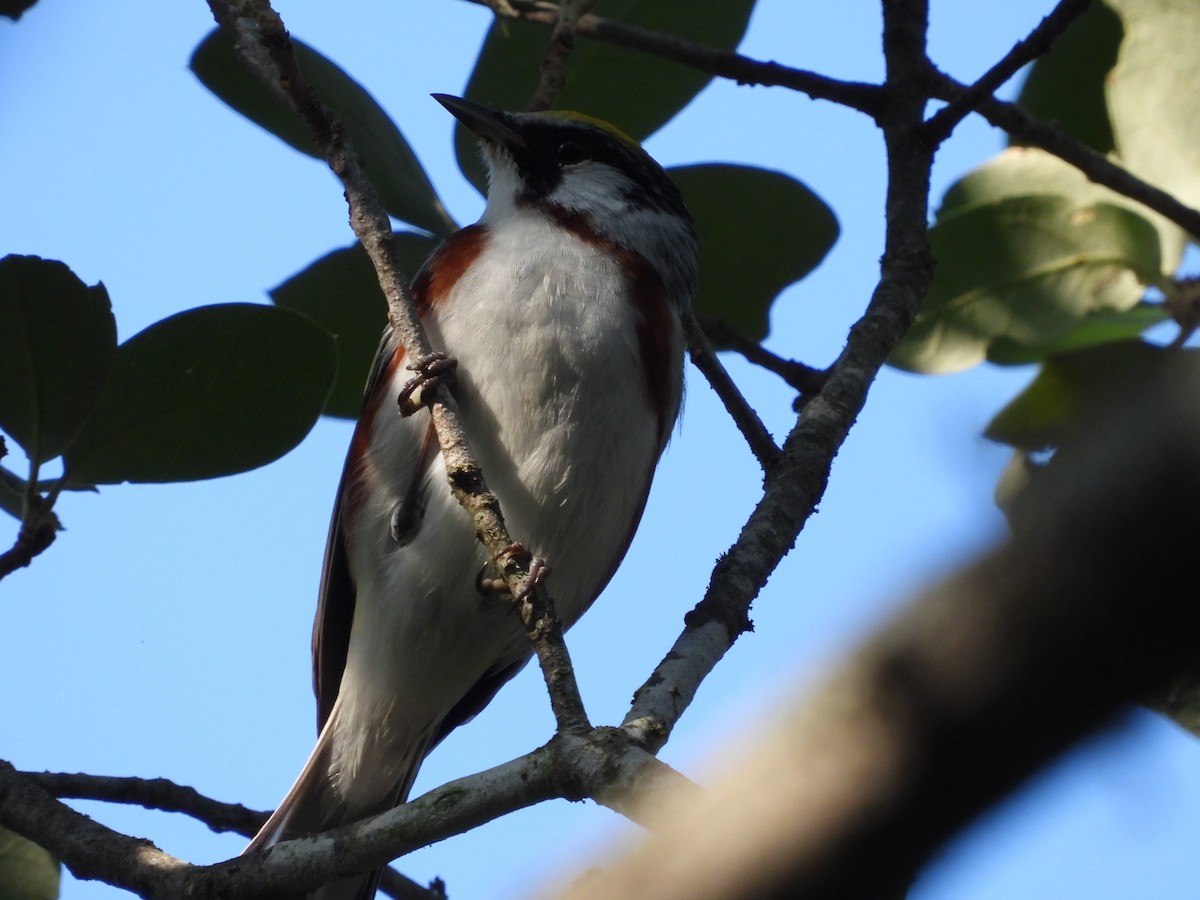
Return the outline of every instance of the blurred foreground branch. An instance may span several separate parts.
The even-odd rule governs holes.
[[[1194,663],[1200,643],[1200,606],[1195,597],[1192,567],[1194,535],[1200,530],[1200,417],[1192,399],[1200,388],[1196,378],[1176,373],[1096,426],[1089,446],[1049,476],[1022,508],[1018,536],[922,596],[863,646],[798,711],[784,712],[774,734],[756,739],[712,791],[676,805],[665,825],[634,850],[563,893],[573,899],[621,896],[686,896],[690,898],[899,896],[932,853],[966,823],[1076,741],[1109,723],[1127,704],[1161,692]]]

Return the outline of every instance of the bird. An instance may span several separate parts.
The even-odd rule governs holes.
[[[319,737],[297,780],[245,852],[375,815],[406,801],[421,761],[449,732],[473,718],[530,659],[531,645],[465,514],[451,494],[431,416],[418,414],[426,381],[450,380],[467,435],[514,538],[548,566],[545,583],[564,628],[573,625],[600,594],[626,553],[644,509],[654,470],[676,426],[683,394],[684,320],[697,289],[698,245],[695,224],[669,175],[637,142],[614,126],[576,111],[504,112],[449,94],[432,95],[477,138],[488,173],[486,204],[479,221],[452,234],[435,250],[413,278],[410,291],[436,354],[435,360],[412,360],[389,328],[385,330],[369,377],[339,484],[325,552],[312,646]],[[374,896],[379,871],[335,880],[309,896],[322,900],[360,900]]]

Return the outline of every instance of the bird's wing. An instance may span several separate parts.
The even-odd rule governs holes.
[[[355,474],[369,449],[375,417],[382,410],[395,415],[382,393],[388,390],[405,363],[405,350],[389,328],[385,328],[364,393],[363,402],[336,496],[325,552],[312,642],[314,691],[317,699],[318,731],[324,727],[336,700],[347,658],[356,601],[356,588],[348,560],[342,514],[348,494],[355,489]],[[413,279],[411,291],[418,313],[422,318],[447,298],[454,284],[481,253],[487,239],[487,226],[473,225],[454,233],[435,250]],[[438,446],[431,421],[423,434],[421,446],[400,496],[412,499],[437,451]],[[420,524],[403,518],[414,506],[402,504],[394,527],[415,528]]]
[[[356,587],[349,567],[343,525],[344,499],[357,462],[369,442],[374,410],[379,407],[377,394],[391,381],[387,376],[402,361],[404,351],[388,326],[383,334],[364,393],[364,399],[336,494],[327,540],[320,582],[318,604],[312,636],[313,686],[317,700],[318,732],[324,727],[336,699],[346,661],[356,599]],[[414,469],[414,481],[418,474]]]

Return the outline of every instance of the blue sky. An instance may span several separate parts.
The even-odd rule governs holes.
[[[44,556],[0,585],[0,755],[26,768],[169,777],[221,799],[269,809],[288,788],[314,740],[307,642],[329,512],[351,426],[325,420],[284,460],[251,474],[186,485],[113,487],[59,504],[67,530]],[[0,250],[65,260],[86,282],[107,284],[122,340],[175,311],[210,303],[265,300],[265,292],[331,249],[351,243],[341,191],[327,171],[225,109],[186,70],[187,58],[213,24],[205,4],[42,0],[19,24],[0,23]],[[1033,373],[982,368],[962,375],[929,379],[886,371],[838,459],[822,506],[754,606],[755,633],[744,636],[705,685],[662,757],[699,778],[706,758],[777,699],[813,677],[913,590],[1004,534],[990,495],[1007,453],[977,436],[992,415]],[[947,850],[914,890],[915,899],[1192,897],[1195,836],[1200,828],[1200,745],[1170,724],[1140,712],[1047,771]],[[830,362],[871,294],[882,244],[883,144],[872,124],[860,115],[786,91],[717,82],[646,145],[665,164],[728,160],[784,170],[807,182],[839,215],[843,236],[820,269],[783,295],[772,314],[771,349],[817,366]],[[619,722],[633,691],[668,647],[759,494],[757,467],[703,381],[690,372],[685,415],[658,475],[643,525],[618,576],[568,640],[593,722]],[[461,91],[490,18],[484,9],[464,3],[278,4],[291,31],[346,67],[398,121],[458,221],[472,222],[482,203],[456,172],[450,145],[452,120],[428,94]],[[441,875],[456,899],[520,897],[530,890],[530,858],[547,840],[562,848],[563,866],[581,863],[589,850],[636,829],[597,805],[557,802],[533,808],[409,857],[401,867],[420,881]],[[840,77],[874,81],[881,76],[878,3],[761,0],[741,51]],[[524,753],[548,738],[553,724],[537,671],[527,670],[476,720],[446,741],[424,765],[415,792]],[[1050,0],[978,4],[934,0],[931,51],[941,68],[966,81],[979,74],[1049,11]],[[179,817],[84,803],[94,817],[197,863],[229,857],[244,844]],[[1001,148],[1001,136],[970,120],[938,154],[933,194]],[[728,357],[734,376],[777,436],[792,424],[791,392],[767,375]],[[62,895],[70,900],[118,896],[112,887],[67,880]],[[16,534],[12,522],[0,525],[0,542]],[[719,484],[706,474],[719,461]]]

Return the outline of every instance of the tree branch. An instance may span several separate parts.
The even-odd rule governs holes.
[[[651,751],[662,746],[703,680],[738,637],[750,628],[749,605],[794,542],[825,492],[833,459],[866,401],[868,390],[882,365],[913,320],[933,275],[926,230],[932,147],[919,137],[925,101],[925,3],[921,0],[885,0],[885,51],[888,67],[886,114],[881,119],[888,161],[885,246],[880,279],[864,317],[852,327],[847,342],[819,392],[809,400],[783,446],[783,456],[767,477],[765,493],[731,548],[718,561],[703,600],[687,615],[683,632],[647,681],[638,689],[622,727]]]
[[[268,813],[250,809],[240,804],[222,802],[205,796],[194,789],[163,778],[148,779],[133,777],[98,776],[80,773],[20,772],[28,782],[58,799],[68,798],[137,805],[147,809],[184,814],[201,822],[215,832],[233,832],[249,837],[255,834],[268,817]],[[444,891],[425,888],[392,868],[386,868],[379,888],[386,894],[399,900],[437,900],[444,897]]]
[[[54,541],[61,526],[57,516],[52,512],[53,500],[48,501],[40,495],[37,483],[37,465],[33,464],[30,478],[23,484],[23,501],[18,535],[12,547],[0,554],[0,581],[18,569],[28,566],[36,556],[45,551]],[[0,434],[0,460],[9,452],[4,437]]]
[[[189,867],[187,863],[161,851],[148,841],[123,835],[73,810],[33,784],[6,761],[0,760],[0,823],[47,849],[65,864],[78,879],[96,879],[134,891],[144,896],[167,898],[168,894],[158,892],[158,887]]]
[[[141,806],[147,809],[184,814],[201,822],[216,833],[229,832],[252,836],[267,818],[267,813],[250,809],[240,804],[222,802],[203,795],[194,788],[176,783],[164,778],[145,778],[90,775],[80,773],[20,772],[27,781],[56,798],[84,799]]]
[[[756,412],[741,393],[718,358],[695,314],[690,311],[683,318],[685,336],[693,363],[706,378],[724,404],[727,411],[741,432],[765,473],[769,473],[779,459],[781,451]]]
[[[552,108],[565,86],[565,73],[568,62],[575,45],[575,31],[579,19],[595,5],[596,0],[559,0],[557,18],[548,41],[540,69],[538,84],[525,110],[530,112],[543,111]]]
[[[707,338],[723,348],[738,353],[751,363],[767,370],[778,376],[805,398],[818,392],[827,379],[827,373],[794,360],[785,359],[767,350],[763,346],[720,319],[697,318]]]
[[[880,108],[880,88],[874,85],[840,80],[770,62],[757,61],[733,52],[720,50],[673,36],[587,14],[581,17],[574,28],[576,34],[608,43],[653,54],[716,76],[727,78],[743,85],[774,85],[788,87],[806,94],[813,98],[833,101],[875,116]],[[556,4],[542,0],[466,0],[492,9],[497,16],[512,17],[549,27],[556,26],[558,14]]]
[[[1060,0],[1056,6],[1025,39],[1018,41],[1010,51],[973,84],[966,89],[930,118],[925,127],[926,136],[936,145],[947,139],[957,124],[1025,65],[1049,51],[1053,43],[1090,6],[1091,0]]]
[[[39,497],[36,506],[31,506],[30,510],[22,520],[17,537],[12,547],[0,554],[0,581],[19,569],[30,565],[33,559],[47,549],[54,541],[60,527],[57,517],[51,512],[44,510]]]
[[[592,798],[638,821],[649,822],[645,810],[665,789],[687,793],[697,790],[688,780],[634,744],[618,729],[598,728],[581,735],[559,734],[543,747],[503,765],[449,783],[378,816],[318,835],[282,842],[264,852],[209,866],[193,866],[162,852],[148,842],[117,833],[60,803],[38,783],[125,796],[140,792],[157,794],[167,805],[191,790],[132,784],[130,779],[98,779],[84,776],[25,775],[0,760],[0,822],[51,851],[80,879],[99,879],[149,898],[220,898],[224,900],[305,893],[335,877],[367,871],[415,849],[461,833],[513,811],[547,800]]]

